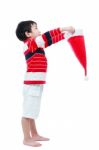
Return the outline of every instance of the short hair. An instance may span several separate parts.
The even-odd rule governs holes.
[[[36,24],[38,24],[34,21],[30,20],[26,21],[23,21],[18,24],[16,30],[16,34],[17,38],[21,41],[23,41],[27,39],[27,36],[25,34],[26,30],[27,32],[31,32],[31,25]]]

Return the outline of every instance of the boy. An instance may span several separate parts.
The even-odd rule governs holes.
[[[64,39],[64,33],[65,31],[70,33],[73,34],[75,30],[74,28],[70,26],[70,27],[59,28],[52,30],[48,31],[41,35],[41,33],[38,28],[36,22],[30,20],[28,21],[23,21],[18,24],[16,31],[16,35],[19,40],[24,42],[24,53],[27,65],[27,70],[25,75],[23,91],[23,95],[24,99],[23,104],[23,112],[22,121],[22,126],[24,137],[23,144],[34,147],[36,146],[40,146],[42,145],[38,142],[36,141],[47,141],[50,139],[40,136],[38,133],[36,127],[35,120],[38,116],[40,108],[40,104],[43,87],[43,86],[45,83],[46,74],[47,70],[47,60],[45,55],[44,48],[45,48],[59,41]]]

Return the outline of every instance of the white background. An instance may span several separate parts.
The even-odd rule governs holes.
[[[22,91],[24,75],[26,68],[25,61],[23,53],[23,44],[16,38],[15,31],[17,25],[20,21],[29,19],[37,22],[39,29],[43,32],[58,27],[62,27],[71,25],[77,28],[83,28],[85,38],[87,55],[88,67],[88,74],[89,80],[87,81],[84,80],[84,71],[82,67],[77,60],[72,51],[69,45],[65,40],[61,42],[46,49],[46,53],[48,60],[48,66],[47,83],[45,86],[42,99],[41,111],[39,117],[36,122],[39,133],[52,139],[48,142],[43,142],[43,146],[38,149],[45,150],[60,149],[71,150],[99,150],[99,20],[98,16],[99,12],[98,4],[98,0],[48,0],[2,0],[0,2],[0,149],[6,150],[7,149],[22,150],[33,149],[35,148],[23,146],[22,142],[23,138],[21,127],[20,119],[21,119],[23,97],[22,96]]]

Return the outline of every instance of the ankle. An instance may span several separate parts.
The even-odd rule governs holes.
[[[27,141],[31,139],[30,135],[29,137],[24,137],[23,141]]]
[[[35,133],[31,133],[31,135],[32,137],[40,135],[36,132]]]

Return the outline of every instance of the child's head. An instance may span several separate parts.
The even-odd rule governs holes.
[[[33,21],[29,20],[30,21],[23,21],[19,23],[16,29],[16,35],[19,40],[22,41],[26,40],[28,38],[32,38],[30,37],[35,38],[40,35],[40,32],[37,27],[37,23]]]

